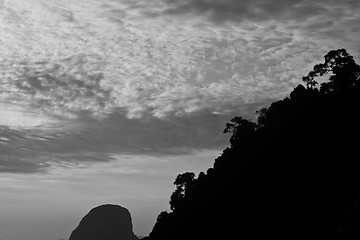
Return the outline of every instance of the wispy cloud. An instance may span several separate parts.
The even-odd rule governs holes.
[[[1,2],[0,19],[0,97],[2,113],[0,134],[1,160],[2,171],[39,171],[55,163],[66,165],[81,162],[113,161],[112,154],[128,153],[133,154],[177,154],[199,149],[222,148],[227,139],[220,134],[224,125],[233,115],[243,114],[249,116],[259,107],[271,101],[286,96],[300,81],[301,77],[330,49],[348,47],[350,54],[360,57],[359,44],[360,30],[357,23],[360,19],[359,3],[355,1],[297,1],[271,0],[235,1],[195,0],[109,1],[81,0],[75,1],[15,0]]]
[[[355,0],[345,0],[340,2],[335,0],[321,0],[316,2],[308,0],[240,0],[242,1],[234,0],[160,0],[163,3],[162,8],[156,10],[158,14],[166,14],[177,15],[181,14],[192,15],[203,15],[207,17],[212,21],[216,23],[223,23],[227,21],[231,21],[240,22],[244,21],[259,22],[273,20],[281,21],[292,20],[305,20],[317,16],[325,16],[331,13],[336,12],[341,14],[349,10],[352,12],[355,8],[359,8],[360,6],[359,2]]]
[[[64,122],[62,126],[56,125],[52,128],[46,129],[39,128],[21,129],[13,129],[6,127],[0,128],[0,167],[0,172],[43,172],[54,166],[66,168],[78,168],[85,164],[93,164],[99,162],[108,163],[117,161],[116,155],[126,154],[135,156],[145,155],[163,158],[173,155],[184,155],[191,154],[196,150],[222,149],[226,144],[228,138],[221,132],[223,127],[232,115],[221,115],[206,111],[188,116],[176,117],[169,117],[165,119],[154,118],[138,119],[129,119],[125,116],[120,114],[114,114],[102,119],[95,119],[88,116],[84,116]]]
[[[11,4],[4,10],[3,17],[8,22],[3,29],[4,33],[2,52],[3,80],[2,89],[18,93],[2,94],[4,100],[25,102],[57,115],[73,114],[79,111],[90,111],[96,115],[101,115],[121,109],[125,110],[129,118],[137,118],[148,114],[158,117],[164,117],[170,114],[184,114],[198,111],[207,108],[224,109],[233,104],[244,104],[263,101],[270,98],[278,98],[289,91],[301,77],[303,67],[308,65],[308,59],[320,56],[330,47],[320,42],[298,36],[299,32],[313,32],[311,28],[323,29],[322,35],[326,35],[325,28],[333,29],[333,22],[328,19],[322,24],[315,26],[313,20],[306,20],[307,17],[326,16],[331,9],[303,1],[275,1],[270,4],[260,1],[194,1],[106,2],[81,1],[76,4],[65,2],[61,4],[48,4],[44,1],[33,0],[34,10],[24,10],[25,14],[20,14],[18,6],[14,8]],[[209,11],[216,15],[222,15],[230,17],[239,16],[252,21],[251,13],[259,8],[269,19],[269,23],[245,22],[217,26],[205,21],[200,14]],[[201,18],[188,18],[182,15],[183,9],[195,10]],[[278,24],[274,22],[282,13],[289,24]],[[303,26],[295,25],[297,15],[305,17]],[[175,17],[165,13],[162,9],[170,9],[178,13]],[[165,14],[152,17],[146,11],[155,11]],[[303,9],[319,9],[310,12]],[[289,66],[289,60],[297,63]]]

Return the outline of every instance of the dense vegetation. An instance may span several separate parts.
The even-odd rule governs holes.
[[[196,178],[194,173],[185,173],[178,175],[174,183],[176,188],[170,199],[171,212],[161,212],[149,238],[153,240],[184,239],[237,239],[250,235],[278,236],[295,237],[301,235],[360,234],[360,204],[359,143],[360,121],[358,112],[360,105],[360,67],[344,49],[330,51],[325,57],[325,62],[315,66],[313,71],[303,78],[304,85],[298,85],[287,98],[275,102],[259,111],[256,123],[236,116],[226,126],[224,132],[232,134],[230,138],[231,146],[224,150],[221,156],[216,159],[213,167],[202,173]],[[329,76],[329,80],[321,84],[316,83],[319,76]]]

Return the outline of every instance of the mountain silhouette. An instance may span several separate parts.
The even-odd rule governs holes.
[[[134,235],[133,230],[131,215],[129,211],[126,208],[116,205],[105,204],[94,208],[83,218],[78,226],[72,233],[69,240],[137,240],[137,237]]]
[[[160,213],[148,239],[153,240],[238,239],[251,236],[296,238],[294,237],[327,236],[354,234],[360,236],[360,185],[359,137],[360,133],[360,67],[344,49],[331,50],[324,58],[324,63],[315,65],[313,71],[303,78],[304,84],[300,84],[284,99],[274,102],[269,106],[258,111],[257,123],[240,117],[234,117],[226,126],[224,133],[231,133],[230,144],[216,160],[213,167],[195,177],[194,173],[188,172],[179,174],[174,181],[176,187],[170,198],[170,212],[165,211]],[[329,76],[328,80],[319,85],[315,78]]]

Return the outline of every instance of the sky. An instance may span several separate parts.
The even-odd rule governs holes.
[[[107,203],[119,204],[129,209],[132,215],[135,235],[148,235],[161,211],[169,210],[168,203],[177,174],[189,171],[197,173],[207,170],[228,144],[229,135],[223,134],[224,125],[235,115],[255,119],[255,111],[287,95],[316,64],[323,61],[323,56],[332,49],[344,48],[358,61],[360,57],[360,0],[103,0],[0,0],[0,240],[48,240],[67,239],[84,215],[93,207]]]

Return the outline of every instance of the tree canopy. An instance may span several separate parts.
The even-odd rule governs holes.
[[[185,197],[186,192],[189,191],[190,186],[194,183],[195,174],[191,172],[185,172],[187,173],[179,174],[173,183],[176,185],[176,189],[173,193],[170,198],[170,210],[174,210],[180,206],[181,206],[182,202]]]
[[[356,64],[356,63],[351,55],[347,53],[345,49],[331,50],[329,53],[324,56],[326,62],[315,65],[312,71],[309,72],[308,75],[303,77],[303,80],[309,88],[313,88],[318,84],[315,80],[315,77],[322,76],[331,72],[332,74],[329,79],[329,81],[321,84],[321,92],[325,93],[333,91],[337,91],[352,87],[356,84],[359,79],[360,75],[360,66]]]
[[[343,49],[337,49],[326,54],[324,63],[317,64],[303,79],[305,85],[299,84],[287,97],[259,110],[256,123],[241,117],[235,117],[225,126],[224,133],[231,133],[230,146],[215,160],[213,168],[209,168],[206,173],[202,173],[196,178],[194,173],[186,173],[178,175],[174,183],[176,188],[170,199],[171,212],[161,212],[150,236],[150,240],[181,239],[233,239],[253,235],[280,236],[293,237],[314,235],[325,236],[347,234],[359,234],[360,225],[359,221],[360,177],[360,163],[358,159],[358,137],[360,133],[360,118],[356,112],[360,105],[360,67],[355,62],[352,56]],[[330,74],[329,80],[321,84],[318,89],[316,78]]]

